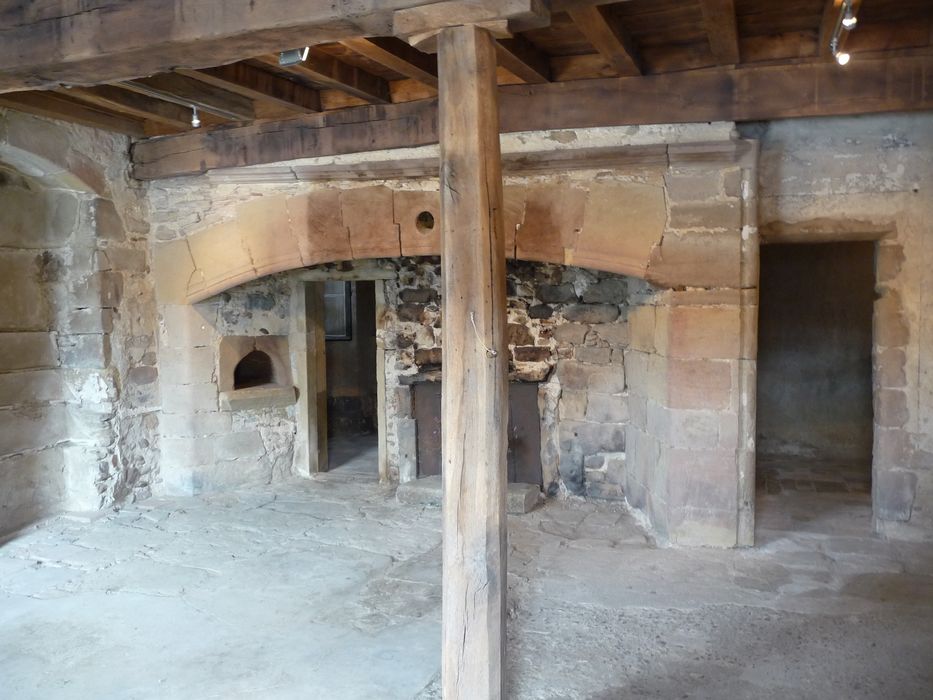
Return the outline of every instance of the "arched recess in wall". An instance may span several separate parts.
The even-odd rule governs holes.
[[[395,190],[381,186],[317,189],[296,196],[270,195],[239,203],[233,217],[190,233],[187,237],[154,246],[153,266],[160,303],[195,303],[236,286],[272,273],[338,261],[440,254],[441,228],[438,191]],[[741,287],[742,226],[746,216],[742,199],[725,194],[706,206],[714,227],[673,218],[665,187],[665,169],[659,168],[636,179],[546,182],[504,186],[504,213],[506,258],[573,265],[638,277],[662,287]]]

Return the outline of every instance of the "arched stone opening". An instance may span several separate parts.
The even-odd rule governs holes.
[[[246,389],[275,383],[272,359],[267,353],[259,350],[253,350],[241,359],[234,368],[233,385],[234,390]]]

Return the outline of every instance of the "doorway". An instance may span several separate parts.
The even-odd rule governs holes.
[[[376,315],[375,283],[371,281],[327,280],[323,285],[326,380],[327,442],[329,470],[339,470],[343,473],[354,472],[378,477],[378,425]]]
[[[757,384],[757,519],[759,528],[840,533],[853,530],[863,534],[871,528],[871,489],[873,418],[872,395],[872,328],[875,244],[869,241],[804,244],[773,244],[761,246],[761,263]]]

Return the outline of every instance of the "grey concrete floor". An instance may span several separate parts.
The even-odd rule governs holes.
[[[339,470],[311,480],[212,497],[148,501],[94,518],[60,517],[0,545],[0,697],[13,699],[206,698],[430,698],[438,696],[440,572],[439,511],[397,504],[391,488],[380,486],[372,475]],[[743,551],[683,550],[655,548],[621,507],[557,501],[510,521],[508,673],[511,698],[848,698],[933,698],[933,551],[929,545],[885,542],[870,538],[859,515],[840,505],[830,517],[800,521],[778,511],[808,508],[807,504],[762,502],[761,547]]]

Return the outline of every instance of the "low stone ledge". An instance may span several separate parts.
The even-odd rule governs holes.
[[[442,476],[436,475],[416,479],[399,485],[396,494],[397,499],[401,504],[434,507],[441,507],[443,498]],[[515,515],[519,515],[527,513],[534,509],[539,503],[541,496],[540,488],[536,484],[516,483],[509,483],[507,493],[507,513]]]
[[[297,392],[294,386],[265,385],[260,386],[220,392],[220,406],[222,410],[230,411],[266,408],[287,407],[297,402]]]

